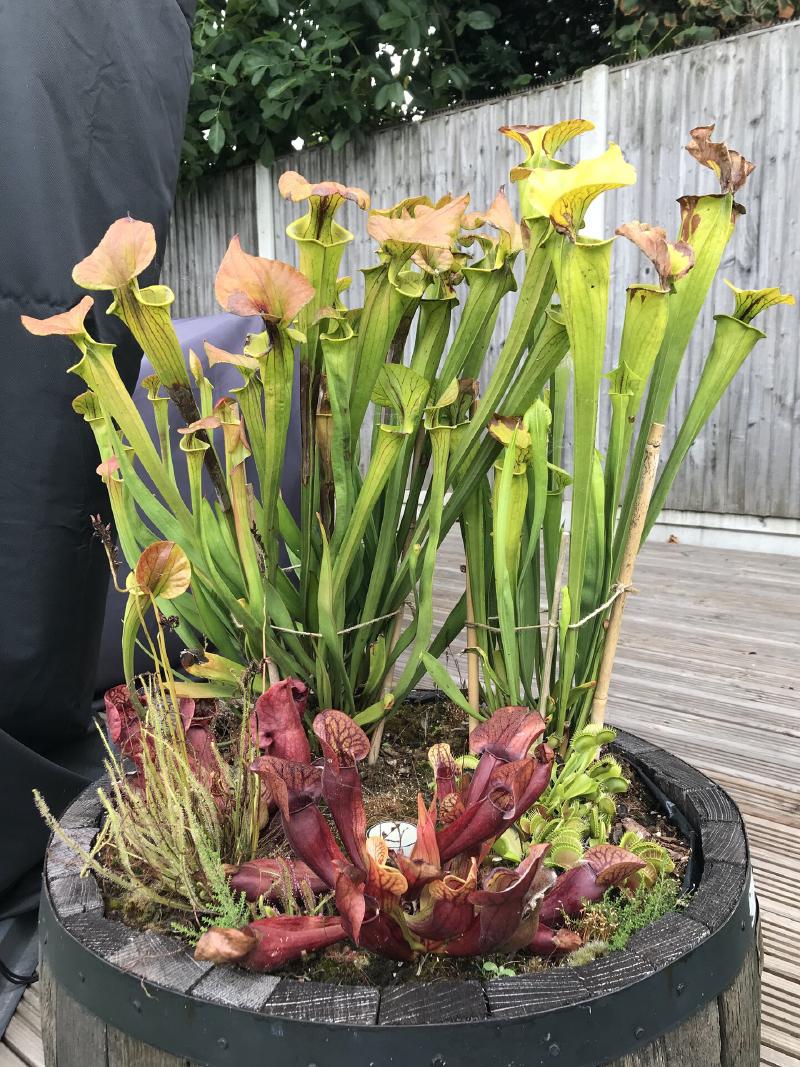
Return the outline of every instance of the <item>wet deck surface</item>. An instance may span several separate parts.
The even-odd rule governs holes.
[[[653,543],[641,553],[634,581],[640,595],[629,598],[609,707],[609,720],[660,744],[699,767],[728,790],[740,806],[747,824],[761,907],[764,941],[762,1067],[797,1067],[800,1063],[800,699],[800,560],[788,557]],[[0,1046],[0,1067],[42,1066],[38,992],[34,986],[25,996]],[[444,547],[438,570],[437,613],[440,621],[463,590],[459,542],[451,538]],[[454,676],[467,673],[459,645],[448,662]]]

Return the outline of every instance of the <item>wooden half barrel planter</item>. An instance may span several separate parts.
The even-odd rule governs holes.
[[[310,982],[197,963],[180,943],[165,936],[137,932],[106,917],[95,879],[78,877],[79,862],[58,839],[50,844],[41,912],[43,1037],[47,1067],[465,1067],[738,1067],[759,1067],[760,981],[757,911],[745,835],[739,813],[727,794],[696,770],[659,748],[621,732],[615,748],[663,795],[674,819],[688,822],[703,869],[690,905],[633,936],[627,948],[577,968],[559,967],[514,977],[373,988]],[[63,824],[88,847],[102,815],[94,790],[88,790],[65,814]]]

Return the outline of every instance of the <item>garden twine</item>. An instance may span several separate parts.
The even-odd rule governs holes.
[[[612,595],[600,606],[585,616],[573,623],[568,624],[568,629],[572,630],[580,628],[597,616],[607,610],[623,594],[634,590],[633,586],[616,583]],[[353,625],[337,631],[337,636],[343,636],[361,629],[370,627],[379,622],[386,621],[396,617],[400,609],[385,614]],[[304,637],[319,639],[323,637],[322,633],[279,626],[269,623],[270,629],[274,631]],[[549,620],[544,623],[514,627],[514,632],[523,632],[548,629],[559,629],[559,622]],[[470,622],[469,626],[498,634],[503,632],[500,628],[489,624]]]

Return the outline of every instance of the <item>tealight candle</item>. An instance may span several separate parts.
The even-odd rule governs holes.
[[[369,837],[383,837],[390,850],[409,856],[417,840],[417,830],[414,825],[403,821],[386,820],[375,825],[367,831]]]

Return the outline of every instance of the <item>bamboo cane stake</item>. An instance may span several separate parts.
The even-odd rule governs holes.
[[[370,748],[367,763],[368,766],[373,766],[377,763],[385,727],[385,719],[382,719],[378,724],[372,736]]]
[[[542,718],[546,718],[553,662],[558,631],[558,622],[561,604],[561,595],[565,580],[569,541],[569,531],[562,531],[554,581],[553,598],[548,619],[548,628],[539,699],[538,711]]]
[[[467,636],[467,644],[471,650],[467,654],[468,692],[468,702],[475,712],[479,712],[480,700],[480,675],[479,656],[477,650],[474,607],[471,590],[471,579],[468,560],[465,553],[465,563],[463,569],[465,576]],[[474,418],[477,408],[477,397],[474,392],[470,408],[470,419]],[[469,716],[468,731],[470,735],[479,721],[477,717]]]
[[[633,507],[631,523],[619,573],[618,583],[622,591],[613,604],[610,615],[591,710],[591,721],[600,725],[604,722],[612,673],[621,627],[626,598],[626,591],[631,583],[655,481],[664,426],[654,422],[649,432],[637,496]]]
[[[472,733],[478,722],[477,714],[479,710],[480,700],[479,659],[476,647],[476,637],[474,607],[472,598],[469,567],[468,563],[461,568],[465,576],[466,608],[467,662],[468,686],[468,702],[475,712],[476,716],[468,716],[468,732]]]

